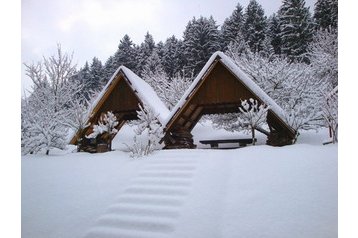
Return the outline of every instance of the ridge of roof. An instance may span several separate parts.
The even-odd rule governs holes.
[[[151,107],[158,116],[158,120],[162,123],[166,120],[170,112],[163,102],[159,97],[151,86],[141,78],[129,69],[124,66],[121,66],[120,69],[123,73],[126,78],[130,83],[129,84],[135,93],[141,100],[144,103]]]

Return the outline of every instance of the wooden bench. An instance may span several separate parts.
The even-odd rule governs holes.
[[[239,143],[239,147],[243,147],[247,145],[247,144],[251,144],[253,143],[253,139],[251,138],[247,138],[243,139],[230,139],[212,140],[201,140],[200,143],[203,144],[210,144],[211,148],[219,148],[218,144],[231,143]],[[257,141],[255,137],[255,142]]]

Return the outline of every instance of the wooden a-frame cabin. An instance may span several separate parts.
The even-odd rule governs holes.
[[[267,145],[280,146],[292,144],[297,133],[285,122],[283,110],[257,85],[227,56],[221,52],[216,52],[211,57],[178,103],[173,109],[164,124],[165,136],[163,140],[167,149],[176,148],[195,148],[192,137],[191,131],[203,115],[208,114],[217,114],[239,112],[239,108],[241,104],[241,100],[252,98],[257,100],[261,103],[268,105],[270,108],[267,115],[267,123],[269,127],[269,132],[265,133],[267,134]]]
[[[73,136],[70,142],[70,144],[76,145],[77,143],[79,151],[94,152],[103,152],[109,149],[103,147],[101,143],[110,143],[114,136],[110,137],[106,134],[98,136],[96,139],[88,139],[87,136],[93,132],[93,125],[97,124],[100,118],[110,110],[115,115],[119,123],[116,129],[119,130],[127,120],[133,120],[137,119],[137,112],[139,108],[138,104],[150,106],[158,116],[158,120],[163,123],[169,114],[169,111],[151,87],[142,79],[126,67],[120,66],[111,78],[99,95],[93,105],[88,117],[87,122],[90,125],[81,131],[77,131]]]

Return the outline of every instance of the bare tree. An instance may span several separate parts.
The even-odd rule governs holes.
[[[43,56],[43,61],[37,63],[25,64],[26,75],[31,79],[34,84],[32,88],[33,92],[23,101],[23,106],[22,117],[22,122],[26,127],[27,131],[22,141],[23,149],[23,153],[36,153],[43,149],[49,154],[50,149],[55,148],[64,149],[67,142],[67,127],[64,123],[70,114],[70,107],[75,95],[81,90],[81,86],[70,81],[70,79],[76,71],[75,65],[72,63],[73,55],[68,55],[67,53],[63,53],[60,45],[58,45],[56,54],[47,58]]]

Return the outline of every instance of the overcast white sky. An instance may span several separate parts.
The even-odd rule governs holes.
[[[129,35],[135,44],[141,43],[147,31],[153,35],[155,42],[164,41],[173,34],[180,39],[188,22],[194,16],[208,16],[212,15],[219,25],[232,13],[238,2],[245,8],[250,0],[74,0],[22,0],[22,17],[21,21],[22,29],[22,62],[30,63],[39,61],[44,56],[49,56],[55,53],[57,43],[61,43],[63,49],[67,52],[74,52],[74,60],[80,68],[86,60],[90,61],[96,56],[104,63],[109,56],[115,52],[120,41],[125,34]],[[265,10],[267,16],[277,11],[282,1],[278,0],[258,0]],[[22,91],[29,88],[32,81],[25,76],[22,66]],[[305,0],[312,12],[316,0]]]

